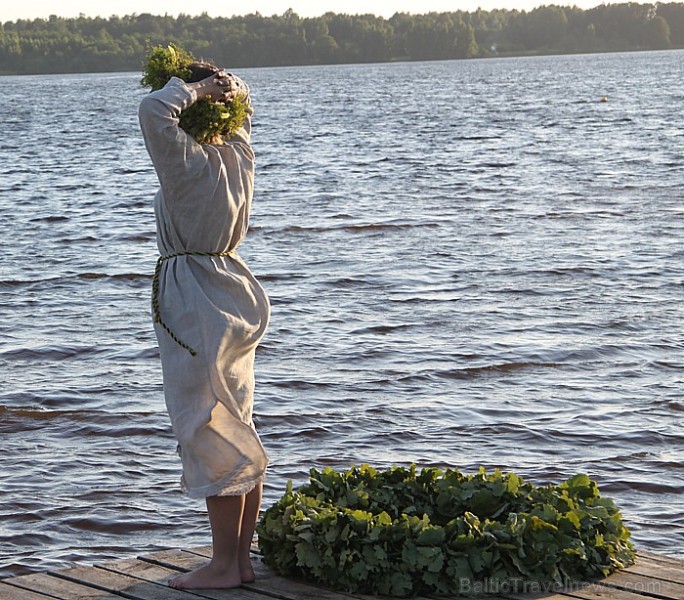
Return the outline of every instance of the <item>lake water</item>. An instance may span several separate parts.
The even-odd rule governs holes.
[[[309,467],[408,464],[509,469],[537,483],[556,482],[586,471],[621,508],[638,547],[684,557],[684,168],[683,161],[684,52],[243,70],[238,72],[251,84],[256,108],[253,143],[259,163],[251,231],[240,252],[272,296],[273,321],[257,356],[256,423],[271,457],[264,508],[280,497],[288,480],[304,483]],[[203,503],[183,497],[178,490],[179,464],[163,401],[161,372],[150,316],[150,287],[156,256],[152,202],[157,182],[137,127],[138,74],[0,77],[0,193],[2,318],[0,322],[0,574],[8,575],[209,542]]]

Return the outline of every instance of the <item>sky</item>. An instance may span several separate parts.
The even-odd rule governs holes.
[[[46,18],[53,14],[64,17],[77,17],[81,13],[89,17],[149,13],[157,15],[169,14],[175,16],[181,13],[196,15],[206,11],[211,17],[251,14],[258,12],[265,16],[280,14],[291,8],[301,17],[319,16],[327,12],[354,14],[365,14],[369,13],[388,18],[397,12],[420,14],[430,12],[445,12],[458,10],[473,11],[479,7],[486,11],[496,8],[530,10],[540,5],[574,5],[585,9],[605,3],[601,0],[400,0],[249,0],[245,2],[232,2],[228,0],[115,0],[99,2],[91,0],[3,0],[0,9],[0,22],[14,21],[24,19]]]

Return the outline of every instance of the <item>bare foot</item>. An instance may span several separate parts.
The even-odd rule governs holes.
[[[241,586],[242,581],[239,570],[235,564],[231,569],[211,562],[204,566],[185,574],[174,577],[168,583],[169,587],[177,589],[227,589]]]
[[[245,564],[240,561],[239,569],[242,583],[251,583],[255,581],[255,573],[250,561]]]

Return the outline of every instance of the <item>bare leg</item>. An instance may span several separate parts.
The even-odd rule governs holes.
[[[206,498],[207,509],[212,533],[213,556],[208,564],[191,572],[175,577],[169,581],[169,587],[184,589],[231,588],[240,586],[242,582],[238,559],[242,517],[245,504],[245,496],[212,496]]]
[[[238,561],[241,578],[243,583],[249,583],[254,581],[255,577],[254,571],[250,559],[250,548],[259,514],[262,497],[263,484],[261,481],[254,489],[245,496],[245,503],[242,518],[238,552]]]

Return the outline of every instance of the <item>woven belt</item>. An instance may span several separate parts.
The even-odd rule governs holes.
[[[162,319],[159,304],[159,282],[162,265],[166,260],[182,256],[216,257],[235,256],[236,252],[233,250],[222,252],[180,252],[158,257],[153,278],[152,291],[152,302],[153,318],[154,322],[159,324],[178,345],[185,349],[193,356],[197,354],[195,350],[176,336],[168,326]]]

